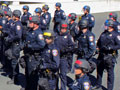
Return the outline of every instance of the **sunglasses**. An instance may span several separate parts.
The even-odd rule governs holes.
[[[43,37],[46,39],[52,39],[52,37],[46,36]]]

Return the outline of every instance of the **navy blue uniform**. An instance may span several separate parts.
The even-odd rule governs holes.
[[[47,13],[43,13],[42,16],[45,20],[47,24],[47,29],[49,29],[51,19],[51,15],[48,11]]]
[[[29,19],[29,18],[31,15],[31,13],[27,12],[28,13],[24,13],[21,18],[21,22],[23,26],[27,26]]]
[[[27,12],[28,13],[24,13],[21,18],[21,22],[23,26],[23,37],[22,37],[24,41],[28,28],[29,18],[31,15],[31,13]]]
[[[67,32],[61,35],[57,35],[56,37],[56,40],[55,40],[58,47],[59,47],[60,51],[60,71],[61,85],[61,90],[66,90],[66,86],[67,82],[66,74],[68,73],[71,68],[72,62],[72,51],[74,48],[74,41],[72,37],[69,33],[70,32]]]
[[[11,60],[12,72],[12,78],[16,78],[14,77],[19,74],[18,61],[18,59],[20,55],[20,49],[21,51],[20,47],[20,43],[22,36],[22,25],[20,21],[16,21],[16,22],[13,23],[15,24],[12,24],[10,32],[6,39],[5,39],[7,43],[12,43],[12,44],[9,50],[6,52],[8,56]]]
[[[35,30],[32,30],[31,28],[27,34],[26,39],[26,43],[24,51],[26,59],[26,77],[27,83],[26,90],[37,90],[38,73],[37,69],[40,63],[41,58],[41,54],[43,47],[44,49],[45,44],[42,32],[40,28],[39,28]]]
[[[54,19],[53,17],[54,25],[54,32],[60,33],[59,32],[58,26],[60,25],[61,21],[66,19],[66,16],[63,10],[58,10],[60,11],[56,10],[54,14]]]
[[[11,11],[11,9],[9,7],[2,5],[1,4],[0,9],[2,9],[4,11]]]
[[[120,23],[118,21],[114,21],[114,26],[115,32],[116,30],[119,34],[120,32]],[[107,19],[104,24],[104,29],[107,30],[108,28],[108,21],[111,19]]]
[[[47,74],[49,75],[44,78],[47,78],[50,86],[50,90],[55,90],[56,88],[57,79],[56,76],[57,78],[56,74],[58,70],[60,62],[60,55],[59,57],[60,53],[59,50],[53,42],[52,44],[48,45],[46,45],[43,51],[42,56],[44,58],[43,63],[43,69],[42,67],[43,71],[44,71],[48,69],[48,70],[51,72]]]
[[[92,31],[92,29],[95,25],[95,19],[93,15],[89,14],[84,14],[86,15],[82,15],[82,19],[87,19],[89,22],[89,30]]]
[[[75,41],[79,33],[79,28],[76,22],[73,23],[71,24],[70,22],[68,25],[68,30],[70,30],[70,34],[74,39]]]
[[[84,33],[80,32],[80,34],[78,38],[77,37],[78,43],[78,49],[77,54],[78,52],[78,58],[81,59],[85,59],[89,60],[92,56],[94,53],[96,48],[95,41],[95,36],[92,32],[91,33],[88,29],[86,33]]]
[[[47,22],[45,19],[45,17],[44,19],[41,15],[40,18],[40,24],[39,24],[41,29],[43,32],[48,29],[47,26],[48,23]]]
[[[84,75],[81,77],[76,79],[78,80],[75,80],[72,84],[68,85],[71,87],[70,88],[69,90],[93,90],[91,88],[91,84],[88,76],[86,74]]]
[[[116,57],[116,50],[120,49],[120,38],[119,34],[115,31],[110,32],[106,31],[104,31],[101,35],[98,41],[97,45],[100,51],[98,59],[99,63],[97,67],[97,81],[98,85],[101,85],[102,83],[102,77],[104,69],[106,69],[108,73],[107,84],[107,90],[113,90],[114,82],[114,68],[116,60],[115,55]]]

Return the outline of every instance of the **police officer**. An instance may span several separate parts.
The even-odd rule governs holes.
[[[40,24],[39,24],[42,31],[45,32],[43,31],[47,30],[47,23],[45,19],[41,16],[42,10],[42,9],[38,7],[38,8],[35,9],[35,12],[37,16],[38,16],[40,20]]]
[[[31,15],[31,13],[29,13],[29,6],[25,5],[24,7],[23,5],[23,14],[21,18],[21,22],[23,26],[23,27],[27,27],[29,19],[29,18]]]
[[[84,15],[82,15],[82,19],[86,19],[90,22],[89,23],[88,27],[90,31],[92,31],[92,27],[93,28],[95,24],[95,20],[94,16],[90,14],[90,7],[86,5],[86,6],[83,7],[83,9]]]
[[[113,20],[109,20],[108,25],[108,29],[106,30],[101,34],[99,40],[98,38],[98,42],[97,45],[99,50],[99,54],[98,59],[99,63],[97,67],[97,86],[94,88],[100,88],[102,83],[102,78],[104,69],[108,70],[107,71],[108,78],[107,79],[107,90],[115,90],[113,89],[114,85],[114,69],[116,61],[116,50],[120,49],[120,35],[115,31],[114,26],[114,22]]]
[[[58,26],[60,25],[61,21],[66,19],[66,16],[64,12],[61,8],[61,3],[57,2],[55,5],[56,9],[54,13],[53,21],[54,23],[54,32],[59,33]]]
[[[29,20],[29,18],[31,15],[31,13],[29,11],[29,6],[25,5],[24,5],[22,9],[23,9],[23,15],[21,17],[21,22],[23,26],[23,37],[22,37],[24,41],[28,28]]]
[[[33,16],[31,17],[30,18],[30,25],[29,23],[30,29],[28,33],[27,33],[25,46],[24,51],[24,52],[26,59],[25,58],[26,66],[26,81],[27,79],[26,83],[26,87],[25,90],[37,90],[38,73],[38,70],[37,69],[40,63],[41,57],[40,58],[43,47],[44,49],[45,44],[43,34],[39,26],[39,17],[37,16]]]
[[[91,88],[91,84],[89,78],[89,77],[85,74],[89,72],[90,65],[89,64],[85,59],[80,59],[76,61],[74,66],[75,70],[76,80],[71,84],[69,84],[70,89],[68,90],[93,90]]]
[[[52,30],[48,30],[43,33],[45,34],[43,34],[45,39],[46,45],[43,51],[42,56],[44,58],[42,67],[40,67],[41,71],[40,74],[40,78],[42,78],[43,78],[43,76],[48,80],[49,86],[50,89],[42,89],[43,90],[56,90],[57,76],[57,72],[59,68],[60,60],[60,55],[59,57],[60,53],[58,47],[56,46],[54,42],[55,36],[53,31]],[[42,82],[41,79],[39,81],[40,84]],[[41,85],[39,86],[43,86],[45,85]],[[40,89],[38,90],[41,90],[41,87]],[[45,86],[44,88],[46,88]]]
[[[14,10],[13,13],[14,18],[15,22],[14,23],[11,27],[11,32],[7,38],[5,40],[7,41],[5,42],[12,43],[12,45],[10,51],[9,53],[9,51],[7,52],[11,59],[12,73],[11,80],[7,82],[7,84],[11,84],[16,83],[18,76],[19,72],[18,59],[20,55],[20,43],[22,36],[22,25],[20,21],[21,11],[19,10]]]
[[[5,16],[7,20],[6,26],[4,26],[8,29],[10,29],[12,24],[14,23],[13,19],[12,18],[12,12],[10,11],[5,11]]]
[[[45,20],[47,24],[47,29],[49,29],[51,18],[51,14],[47,11],[49,10],[49,6],[47,5],[43,5],[42,8],[42,13],[43,11],[42,16]]]
[[[77,17],[78,16],[74,13],[70,13],[68,16],[68,22],[69,20],[68,28],[70,31],[70,33],[74,39],[75,41],[79,32],[79,28],[77,23],[75,21]]]
[[[78,59],[85,59],[89,61],[90,64],[91,62],[91,68],[90,72],[91,72],[95,69],[96,65],[93,61],[92,57],[93,59],[93,55],[96,49],[95,40],[95,36],[91,31],[90,33],[89,26],[89,21],[86,19],[82,19],[78,24],[78,25],[80,29],[80,31],[77,39],[78,41],[78,47],[76,51],[77,51]]]
[[[6,42],[5,40],[11,31],[11,27],[14,22],[12,19],[12,12],[10,11],[4,11],[5,17],[3,17],[7,19],[5,21],[6,23],[4,25],[4,30],[2,31],[3,35],[3,45],[4,43],[3,48],[3,53],[4,55],[1,56],[4,56],[5,66],[5,68],[8,72],[8,69],[11,73],[10,69],[11,71],[11,64],[9,63],[11,63],[7,56],[8,55],[5,55],[5,53],[9,48],[10,50],[10,47],[11,45],[7,43]],[[3,22],[4,22],[4,21],[3,20]]]
[[[5,31],[7,20],[4,16],[4,14],[5,14],[3,10],[0,10],[0,20],[2,24],[2,30],[0,31],[1,35],[0,34],[1,37],[1,41],[0,39],[1,47],[0,45],[1,49],[1,55],[0,59],[1,57],[1,62],[3,65],[3,66],[1,70],[2,72],[3,70],[2,69],[4,69],[5,71],[6,60],[5,62],[4,49],[5,49],[4,42],[3,32]]]
[[[11,11],[11,9],[7,6],[9,6],[9,2],[8,1],[4,1],[2,5],[0,7],[3,11]]]
[[[67,80],[66,74],[70,71],[68,70],[71,70],[72,60],[72,55],[73,57],[72,52],[72,51],[74,48],[74,41],[72,37],[69,33],[68,26],[66,21],[62,21],[60,27],[60,33],[56,36],[56,40],[55,40],[58,47],[59,47],[60,51],[60,72],[61,86],[61,90],[66,90]]]
[[[114,27],[115,31],[118,31],[116,32],[120,33],[120,24],[117,20],[117,13],[113,12],[114,13],[109,13],[109,19],[106,20],[104,24],[105,25],[104,28],[106,31],[108,28],[108,24],[109,20],[113,20],[114,21],[114,25],[115,29]]]
[[[80,30],[79,37],[77,38],[78,42],[78,58],[82,59],[86,59],[89,60],[92,56],[94,53],[96,48],[95,43],[95,35],[91,32],[89,30],[89,21],[87,19],[83,19],[78,23]]]

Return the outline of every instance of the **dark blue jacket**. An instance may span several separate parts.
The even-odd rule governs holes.
[[[70,88],[69,90],[93,90],[91,88],[91,84],[88,76],[85,74],[85,75],[81,77],[76,80],[70,85],[69,84]]]
[[[82,19],[87,19],[89,22],[89,29],[94,27],[95,25],[95,19],[93,15],[89,14],[84,14],[82,17]]]
[[[40,50],[44,48],[45,44],[43,34],[40,28],[36,29],[38,30],[31,30],[27,33],[26,40],[27,45],[28,43],[28,48],[32,49],[33,50]]]
[[[53,43],[49,45],[46,45],[43,51],[42,56],[44,59],[43,63],[44,69],[58,70],[57,69],[59,68],[60,58],[59,54],[60,54],[59,50],[55,44]]]
[[[66,19],[66,16],[63,10],[58,10],[60,11],[56,10],[54,14],[54,19],[53,17],[54,23],[60,23],[61,21]]]
[[[47,24],[47,28],[49,28],[50,23],[51,19],[51,15],[48,11],[47,13],[43,13],[42,16],[45,20]]]
[[[86,33],[82,33],[82,31],[77,39],[78,41],[78,52],[82,53],[80,52],[84,53],[82,55],[84,56],[79,56],[86,59],[87,59],[91,58],[94,53],[96,49],[95,40],[95,36],[92,32],[91,33],[88,29]]]

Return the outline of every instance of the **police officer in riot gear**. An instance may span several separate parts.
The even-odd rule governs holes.
[[[116,12],[112,12],[114,13],[109,13],[109,19],[106,20],[104,24],[104,29],[107,30],[108,28],[108,24],[109,20],[113,20],[114,22],[114,26],[115,32],[116,30],[119,34],[120,30],[120,24],[117,20],[117,16],[118,17]]]
[[[62,20],[65,20],[66,18],[65,12],[61,9],[61,3],[57,2],[55,5],[56,9],[54,13],[53,21],[54,23],[54,32],[59,33],[59,32],[58,28]]]
[[[91,73],[93,69],[92,68],[96,68],[94,67],[96,66],[94,62],[94,65],[92,61],[93,55],[96,49],[95,40],[95,35],[91,32],[89,30],[89,21],[86,19],[82,19],[78,24],[78,25],[80,29],[80,31],[77,39],[78,41],[78,46],[77,51],[78,59],[85,59],[89,61],[91,63],[92,63],[91,70],[90,69]]]
[[[4,1],[2,5],[0,7],[1,10],[6,11],[11,11],[11,9],[9,7],[9,2],[8,1]]]
[[[114,69],[116,61],[116,50],[120,49],[120,35],[115,31],[114,26],[114,22],[113,20],[109,20],[108,23],[108,29],[103,32],[100,36],[98,40],[97,45],[99,50],[99,54],[98,59],[99,63],[97,67],[97,86],[94,88],[100,88],[102,83],[102,78],[104,69],[108,70],[107,71],[108,78],[107,79],[107,90],[115,90],[113,89],[114,85]]]
[[[88,76],[87,75],[87,74],[89,71],[90,66],[88,62],[89,61],[87,61],[84,59],[78,59],[75,63],[74,67],[75,71],[76,79],[72,84],[69,84],[69,90],[93,90],[91,88],[91,84]]]
[[[25,58],[26,66],[25,71],[26,69],[26,74],[25,72],[26,78],[26,86],[25,90],[37,90],[38,73],[38,67],[40,63],[41,58],[41,54],[43,47],[44,49],[45,44],[43,34],[39,26],[39,17],[37,16],[33,16],[28,20],[30,20],[30,24],[29,25],[30,29],[28,33],[27,33],[25,46],[24,49]]]
[[[42,11],[42,9],[38,7],[38,8],[35,9],[35,12],[38,17],[39,17],[40,23],[39,25],[42,31],[45,32],[43,31],[47,30],[47,23],[45,19],[45,17],[44,19],[41,15]]]
[[[81,18],[83,19],[87,19],[89,22],[88,28],[91,32],[92,31],[92,27],[93,28],[95,24],[95,20],[94,16],[90,14],[90,7],[86,5],[83,7],[84,16],[83,14]]]
[[[19,10],[14,10],[13,13],[14,18],[15,22],[14,23],[11,27],[11,32],[5,40],[6,42],[11,43],[12,43],[10,50],[8,50],[7,55],[9,55],[9,56],[11,60],[12,71],[12,75],[10,76],[12,76],[10,81],[7,82],[7,84],[11,84],[16,83],[16,81],[18,77],[19,72],[18,59],[20,55],[20,43],[22,36],[22,25],[20,21],[21,11]]]
[[[51,14],[47,11],[49,10],[49,6],[47,5],[43,5],[42,8],[42,13],[43,11],[42,16],[45,20],[47,24],[47,29],[49,29],[51,18]]]
[[[23,6],[22,10],[23,8],[23,15],[21,17],[21,22],[25,30],[27,29],[27,25],[28,25],[29,18],[31,15],[31,13],[29,13],[29,6],[25,5],[26,6]]]
[[[68,22],[69,20],[68,28],[70,31],[70,33],[74,39],[75,41],[79,32],[79,28],[76,22],[75,21],[77,17],[78,16],[74,13],[70,13],[68,16]]]
[[[72,60],[72,55],[73,57],[72,52],[74,48],[74,41],[71,35],[69,34],[68,25],[66,21],[62,21],[60,25],[60,33],[57,35],[55,40],[58,47],[59,47],[60,51],[60,72],[61,86],[61,90],[66,90],[67,80],[66,74],[70,71],[68,70],[71,70]]]
[[[28,29],[29,19],[30,15],[31,17],[31,13],[29,11],[29,6],[25,5],[24,5],[22,9],[23,9],[23,15],[21,17],[21,22],[23,26],[23,37],[22,35],[23,42],[25,39],[25,37]]]
[[[43,63],[42,61],[42,66],[40,66],[40,75],[39,73],[40,77],[39,84],[40,84],[45,81],[42,81],[43,78],[46,78],[48,80],[48,84],[49,86],[47,87],[43,85],[40,85],[40,86],[39,90],[48,90],[48,89],[43,89],[40,87],[49,88],[49,89],[50,90],[56,90],[56,84],[58,79],[57,77],[57,73],[59,68],[60,60],[60,55],[59,57],[60,53],[58,47],[56,46],[54,42],[55,36],[54,32],[51,30],[45,30],[43,34],[45,39],[46,45],[42,53]]]

